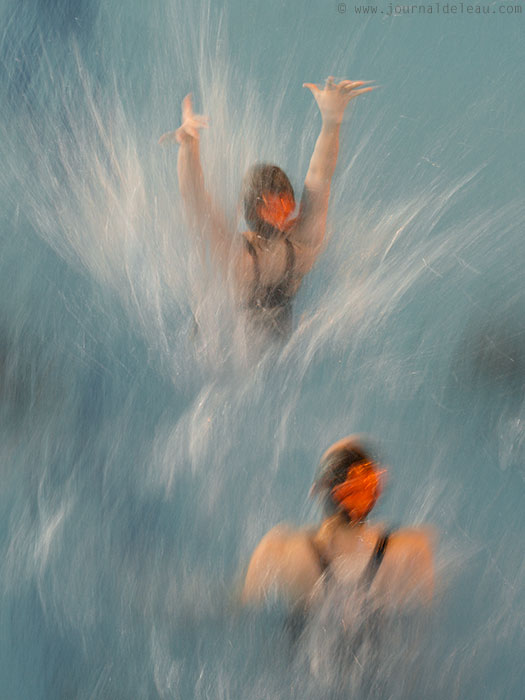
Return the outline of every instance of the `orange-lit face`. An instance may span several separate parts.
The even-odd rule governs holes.
[[[293,196],[288,193],[264,193],[260,199],[262,200],[257,209],[259,215],[263,220],[281,231],[286,231],[288,219],[295,209],[295,202]]]
[[[352,520],[360,521],[365,517],[374,505],[381,491],[381,477],[384,471],[377,471],[374,467],[373,463],[368,461],[364,461],[350,467],[346,481],[333,488],[332,493],[333,499],[347,511]]]

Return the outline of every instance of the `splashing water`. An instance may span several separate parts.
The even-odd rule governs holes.
[[[525,364],[523,225],[523,94],[516,94],[517,66],[524,64],[518,17],[476,23],[434,17],[416,32],[409,18],[380,18],[356,24],[313,2],[295,10],[270,1],[247,23],[246,7],[232,0],[221,12],[203,6],[44,2],[29,6],[4,0],[2,7],[2,194],[0,335],[2,586],[0,675],[5,698],[58,698],[323,697],[350,689],[358,697],[371,687],[384,697],[519,697],[523,682],[523,568],[520,545],[524,530]],[[440,532],[438,594],[429,634],[413,627],[385,626],[382,655],[369,658],[366,683],[357,665],[344,679],[331,675],[333,641],[314,633],[292,661],[278,611],[228,615],[227,600],[254,545],[266,530],[284,518],[300,524],[319,516],[306,498],[317,460],[330,442],[354,430],[378,437],[393,478],[379,509],[386,520],[402,523],[432,522]],[[298,86],[329,74],[376,80],[386,88],[356,102],[343,129],[339,164],[332,191],[329,242],[295,302],[296,330],[286,345],[256,355],[239,331],[227,285],[199,255],[199,243],[183,223],[176,179],[176,150],[157,147],[159,134],[178,125],[181,98],[192,89],[211,126],[201,139],[205,172],[235,231],[239,231],[238,194],[243,173],[254,160],[274,161],[285,168],[299,192],[319,126],[316,108]]]

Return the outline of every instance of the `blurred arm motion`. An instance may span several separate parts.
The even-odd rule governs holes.
[[[203,171],[200,160],[200,130],[208,127],[207,118],[201,115],[194,114],[191,94],[187,94],[182,103],[182,124],[176,131],[166,133],[160,138],[159,143],[164,144],[176,142],[180,145],[177,164],[179,185],[184,205],[185,213],[190,225],[209,237],[213,245],[213,251],[221,261],[225,262],[231,241],[226,218],[206,189]]]
[[[339,134],[345,110],[349,102],[356,97],[373,90],[374,86],[362,87],[367,82],[344,80],[337,84],[332,77],[328,77],[325,86],[322,90],[314,84],[306,83],[302,86],[310,89],[320,109],[322,120],[322,128],[316,143],[305,180],[298,221],[293,230],[292,241],[304,249],[304,273],[310,269],[320,251],[325,233],[331,182],[336,167],[339,147]]]

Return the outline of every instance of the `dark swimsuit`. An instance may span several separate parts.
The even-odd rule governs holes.
[[[375,545],[373,552],[367,565],[363,573],[359,584],[362,589],[369,589],[383,560],[387,545],[391,534],[389,531],[385,531],[378,539]],[[321,552],[313,539],[311,539],[310,544],[316,555],[322,575],[329,575],[331,562]]]
[[[254,280],[251,295],[243,307],[250,312],[251,319],[256,328],[268,332],[276,338],[284,339],[290,334],[292,327],[292,300],[296,290],[293,289],[294,283],[294,272],[296,256],[293,245],[288,239],[284,239],[287,247],[286,266],[283,276],[275,285],[261,285],[261,271],[257,252],[253,244],[244,237],[245,245],[253,261],[254,271]]]
[[[375,545],[373,552],[367,565],[359,581],[358,586],[361,590],[365,592],[369,590],[379,569],[384,557],[391,533],[390,531],[385,531],[378,539]],[[296,642],[302,633],[308,618],[308,609],[301,605],[292,610],[287,621],[286,626],[291,636],[293,642]],[[312,537],[309,541],[317,559],[320,571],[325,583],[330,578],[331,561],[327,559]],[[354,641],[354,646],[360,647],[367,630],[363,629],[359,630]]]

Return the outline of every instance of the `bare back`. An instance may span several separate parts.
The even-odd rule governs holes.
[[[234,265],[236,287],[241,309],[247,312],[251,327],[277,339],[285,340],[290,334],[293,326],[292,303],[302,281],[302,275],[296,248],[288,237],[270,241],[260,240],[255,234],[248,232],[242,236],[242,246],[238,253],[239,259]]]
[[[336,582],[351,584],[362,580],[373,556],[378,541],[386,531],[382,526],[364,526],[359,535],[351,528],[334,527],[327,519],[316,532],[286,530],[281,527],[273,529],[261,542],[254,553],[247,572],[243,596],[247,600],[260,601],[273,588],[294,603],[302,601],[308,604],[321,590],[318,584],[325,568],[329,567],[331,575]],[[426,603],[432,598],[433,586],[433,572],[431,538],[429,532],[419,528],[406,528],[391,533],[370,586],[370,591],[393,604]]]
[[[311,254],[302,246],[294,242],[292,234],[270,243],[258,242],[254,233],[246,232],[242,235],[243,241],[234,264],[234,272],[240,296],[243,300],[250,295],[255,283],[267,288],[278,287],[286,279],[287,293],[290,298],[296,294],[304,276],[312,267],[314,260]]]

